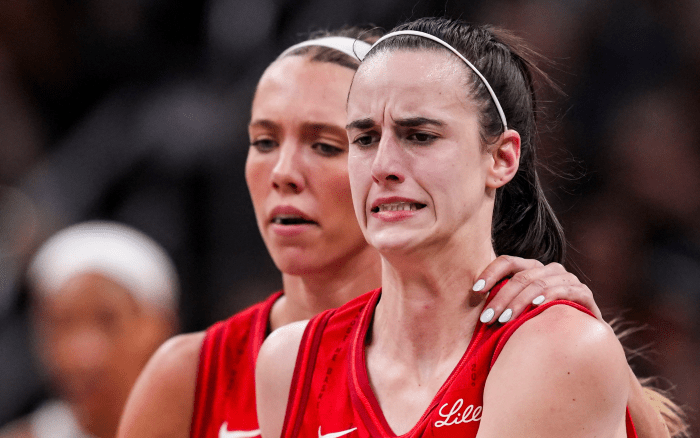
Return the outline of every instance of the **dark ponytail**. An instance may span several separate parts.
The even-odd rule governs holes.
[[[494,249],[497,254],[505,254],[538,260],[546,264],[552,262],[564,262],[566,244],[563,230],[543,192],[537,172],[536,145],[537,131],[535,115],[537,110],[532,74],[542,75],[546,79],[546,75],[534,65],[535,53],[526,47],[522,41],[505,31],[492,27],[471,25],[463,21],[440,18],[423,18],[397,27],[391,31],[406,30],[417,30],[437,36],[448,43],[470,60],[489,82],[499,100],[505,114],[509,128],[518,132],[521,137],[521,154],[519,170],[511,181],[497,191],[493,216],[492,237]],[[465,65],[470,77],[468,95],[479,106],[482,142],[486,145],[496,140],[503,131],[503,125],[495,105],[482,81]],[[367,57],[384,50],[408,49],[446,50],[441,46],[427,39],[413,36],[398,36],[384,41],[369,53]]]

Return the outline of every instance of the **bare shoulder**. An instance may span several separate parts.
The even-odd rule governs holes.
[[[0,431],[0,438],[33,438],[29,421],[25,418],[21,418],[23,419],[16,420],[3,427]]]
[[[554,305],[523,324],[512,336],[503,351],[505,354],[507,349],[529,348],[533,344],[556,356],[560,359],[564,359],[563,353],[576,354],[573,358],[581,359],[591,358],[600,353],[608,354],[617,351],[624,357],[619,341],[609,326],[590,316],[568,305]]]
[[[629,390],[628,366],[621,345],[609,326],[567,305],[555,305],[523,324],[509,339],[488,376],[484,393],[484,410],[479,437],[502,436],[535,437],[577,436],[625,437],[625,411]],[[519,421],[502,421],[510,417]]]
[[[281,436],[289,393],[296,363],[297,354],[308,321],[300,321],[281,327],[270,334],[263,344],[259,353],[256,368],[256,393],[259,424],[264,438]]]
[[[152,437],[188,437],[193,409],[200,351],[206,332],[197,333],[178,335],[165,342],[152,357],[139,377],[128,399],[121,421],[118,434],[119,438]]]

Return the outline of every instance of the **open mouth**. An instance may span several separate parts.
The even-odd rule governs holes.
[[[282,215],[277,215],[272,219],[272,223],[280,225],[290,225],[311,224],[316,224],[316,222],[309,220],[297,215],[293,215],[281,214]]]
[[[375,213],[387,211],[416,211],[426,207],[426,204],[419,203],[403,202],[397,202],[395,203],[381,204],[371,209],[371,213]]]

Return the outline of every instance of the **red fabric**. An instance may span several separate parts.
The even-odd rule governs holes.
[[[270,311],[274,303],[283,293],[278,292],[267,299],[233,316],[225,321],[214,324],[206,332],[200,353],[200,357],[195,395],[195,401],[190,434],[192,438],[219,438],[220,430],[233,431],[253,431],[259,429],[257,420],[254,377],[255,364],[259,350],[266,336]],[[245,436],[256,436],[247,433]],[[227,435],[222,433],[221,438]]]
[[[289,397],[282,438],[313,437],[327,435],[352,438],[380,438],[396,436],[387,423],[369,383],[364,352],[365,341],[381,291],[377,289],[354,300],[338,309],[324,312],[311,320],[302,339]],[[436,395],[419,421],[403,438],[432,437],[475,437],[480,423],[485,382],[492,365],[506,341],[517,328],[533,316],[556,304],[566,304],[589,313],[579,305],[565,301],[555,301],[536,307],[531,306],[514,321],[506,325],[485,325],[478,322],[465,354]],[[628,438],[637,438],[628,414]],[[490,300],[496,295],[503,283],[491,290]]]

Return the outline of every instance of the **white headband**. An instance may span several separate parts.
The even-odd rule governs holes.
[[[490,85],[486,79],[472,63],[453,47],[449,44],[436,36],[424,32],[409,30],[403,30],[401,31],[396,31],[388,34],[379,39],[371,46],[370,50],[376,46],[381,42],[389,38],[402,35],[409,35],[427,38],[440,44],[451,51],[467,64],[480,79],[486,87],[498,111],[503,125],[504,131],[507,130],[506,118],[499,101]]]
[[[280,54],[277,59],[280,59],[291,52],[304,47],[313,46],[318,46],[330,48],[339,51],[360,62],[366,55],[372,46],[368,43],[354,38],[338,36],[332,36],[309,40],[293,45]]]
[[[179,292],[179,285],[175,268],[170,258],[158,243],[144,234],[130,227],[113,222],[93,221],[72,226],[61,231],[50,238],[37,252],[29,267],[27,277],[34,293],[49,295],[58,293],[64,283],[80,273],[94,272],[104,275],[124,286],[140,305],[154,306],[162,310],[176,311]]]

